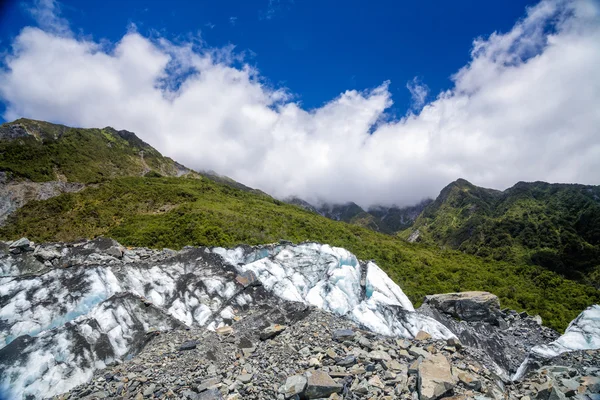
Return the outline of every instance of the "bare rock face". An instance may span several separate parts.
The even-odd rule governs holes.
[[[4,224],[8,216],[32,200],[46,200],[64,193],[77,192],[83,189],[86,186],[80,183],[55,181],[45,182],[31,182],[27,181],[19,182],[0,182],[0,225]]]
[[[441,354],[430,355],[421,362],[418,367],[418,378],[419,400],[432,400],[440,398],[451,390],[455,385],[455,381],[452,375],[450,365],[446,357]]]
[[[471,291],[473,292],[465,292],[441,294],[426,296],[425,303],[438,310],[453,317],[466,321],[477,321],[492,322],[496,321],[500,312],[500,303],[497,296],[488,292]]]

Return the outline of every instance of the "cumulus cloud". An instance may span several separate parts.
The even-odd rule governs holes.
[[[600,160],[600,10],[594,0],[546,0],[527,10],[527,14],[508,33],[496,33],[474,40],[470,62],[453,76],[453,87],[399,120],[390,120],[385,111],[393,104],[387,82],[365,91],[348,90],[318,109],[306,110],[285,89],[272,88],[256,69],[240,61],[231,48],[213,49],[197,43],[173,43],[164,38],[149,38],[131,30],[117,43],[100,42],[41,27],[25,27],[16,38],[0,72],[0,96],[6,104],[5,120],[27,117],[86,127],[111,126],[132,131],[167,155],[195,169],[214,170],[279,197],[297,195],[311,201],[320,199],[332,202],[354,201],[364,206],[372,204],[410,204],[437,193],[445,185],[459,176],[486,187],[505,188],[520,180],[540,180],[599,184]]]

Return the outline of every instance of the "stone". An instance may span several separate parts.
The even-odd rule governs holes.
[[[233,328],[230,326],[223,326],[216,329],[215,332],[220,335],[229,335],[233,334]]]
[[[245,384],[246,384],[252,381],[253,377],[253,375],[251,374],[242,374],[238,376],[237,380]]]
[[[283,388],[283,392],[285,399],[289,399],[304,392],[307,385],[307,378],[302,375],[295,375],[287,378]]]
[[[178,349],[179,351],[183,351],[195,349],[197,345],[197,342],[195,341],[185,341]]]
[[[379,361],[382,360],[388,361],[391,360],[391,356],[386,352],[381,350],[373,350],[375,351],[371,351],[368,355],[371,359]]]
[[[332,359],[334,359],[335,360],[338,356],[334,349],[330,348],[326,351],[326,355]]]
[[[586,387],[589,392],[594,393],[600,393],[600,377],[589,376],[585,376],[579,379],[582,386]]]
[[[219,390],[217,389],[209,389],[197,395],[196,400],[224,400],[223,396]]]
[[[488,292],[475,291],[464,292],[430,295],[425,297],[425,303],[441,312],[465,321],[483,321],[492,323],[496,323],[497,319],[500,315],[500,303],[497,296]]]
[[[481,380],[476,377],[473,375],[467,372],[460,372],[457,377],[460,382],[466,387],[473,390],[480,391],[482,387],[482,385]]]
[[[448,360],[441,354],[435,354],[425,359],[418,365],[418,390],[420,400],[434,400],[439,398],[450,391],[454,387],[455,383]]]
[[[123,256],[123,251],[121,247],[119,246],[113,246],[111,247],[110,247],[103,251],[106,253],[106,254],[116,258],[121,259]]]
[[[419,347],[413,346],[412,347],[408,349],[408,353],[413,356],[418,358],[419,357],[428,358],[431,354],[424,349]]]
[[[307,380],[307,385],[304,394],[308,399],[316,399],[330,396],[332,394],[341,392],[343,386],[335,382],[326,372],[319,370],[310,370],[305,373]]]
[[[423,357],[419,357],[418,359],[411,363],[409,367],[408,368],[407,372],[409,375],[413,375],[418,373],[419,367],[423,360]]]
[[[197,388],[197,392],[202,392],[207,390],[212,387],[217,385],[220,383],[220,379],[213,377],[214,378],[210,378],[203,380]]]
[[[260,338],[261,340],[265,340],[270,339],[278,335],[287,329],[287,326],[278,324],[274,324],[262,330],[260,334]]]
[[[143,391],[143,395],[147,397],[149,397],[155,392],[156,386],[155,384],[151,384]]]
[[[454,337],[447,339],[447,345],[455,348],[460,350],[462,348],[462,344],[458,338]]]
[[[431,335],[428,333],[424,331],[419,331],[415,337],[415,340],[422,341],[431,339]]]
[[[336,363],[338,365],[346,367],[351,366],[357,363],[357,358],[353,355],[349,355],[345,357],[338,360]]]
[[[254,286],[260,286],[261,284],[260,280],[258,278],[254,272],[250,270],[248,270],[243,272],[236,276],[236,281],[241,284],[244,288]]]
[[[32,246],[32,242],[26,238],[24,237],[15,241],[9,245],[9,249],[11,253],[16,254],[27,251],[33,251],[34,249]]]
[[[386,386],[385,385],[377,375],[375,375],[369,379],[368,382],[369,385],[375,387],[382,389]]]
[[[349,329],[338,329],[340,330],[335,330],[332,334],[333,339],[337,341],[351,340],[354,336],[355,334],[353,330]]]

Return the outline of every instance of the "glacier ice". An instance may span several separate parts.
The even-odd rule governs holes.
[[[536,346],[532,348],[529,356],[523,362],[513,377],[512,380],[520,380],[527,372],[530,365],[537,359],[547,359],[556,357],[563,353],[572,351],[583,350],[600,349],[600,305],[592,305],[577,316],[568,326],[564,334],[554,341],[545,345]]]
[[[600,305],[593,305],[584,310],[578,317],[571,322],[565,331],[565,333],[556,340],[547,345],[537,346],[532,349],[532,352],[545,358],[549,358],[557,356],[565,352],[579,350],[600,349]]]
[[[282,299],[305,303],[348,318],[378,333],[412,338],[421,330],[428,332],[436,339],[446,339],[456,336],[443,325],[433,319],[416,313],[411,302],[398,285],[394,282],[374,263],[361,264],[354,255],[344,249],[316,243],[306,243],[299,245],[279,246],[271,257],[249,257],[244,255],[241,249],[228,250],[220,248],[213,249],[214,252],[223,256],[225,261],[232,263],[239,272],[251,271],[255,274],[266,289]],[[364,288],[362,284],[363,267],[366,270]]]

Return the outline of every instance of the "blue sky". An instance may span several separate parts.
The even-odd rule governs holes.
[[[481,186],[504,189],[520,181],[574,182],[600,185],[600,0],[384,2],[281,1],[143,2],[39,0],[7,3],[0,22],[0,115],[6,122],[24,117],[83,127],[112,127],[131,131],[166,155],[196,170],[212,170],[281,198],[295,194],[313,203],[354,201],[362,206],[416,203],[426,197],[435,197],[446,184],[461,177]]]
[[[387,80],[391,81],[390,89],[395,101],[392,111],[402,116],[411,105],[411,96],[405,85],[417,76],[435,94],[452,86],[450,76],[469,61],[471,44],[475,37],[488,35],[493,31],[506,32],[523,16],[526,6],[536,3],[532,1],[376,1],[355,0],[345,1],[290,0],[156,1],[132,1],[98,0],[80,1],[66,0],[61,2],[62,13],[74,31],[115,42],[121,38],[131,24],[135,24],[139,32],[150,35],[157,33],[173,40],[199,32],[208,46],[219,47],[233,43],[272,85],[287,87],[307,108],[319,107],[348,88],[362,90],[375,87]],[[24,26],[31,25],[33,21],[27,9],[33,3],[9,0],[0,21],[1,48],[5,49]]]

